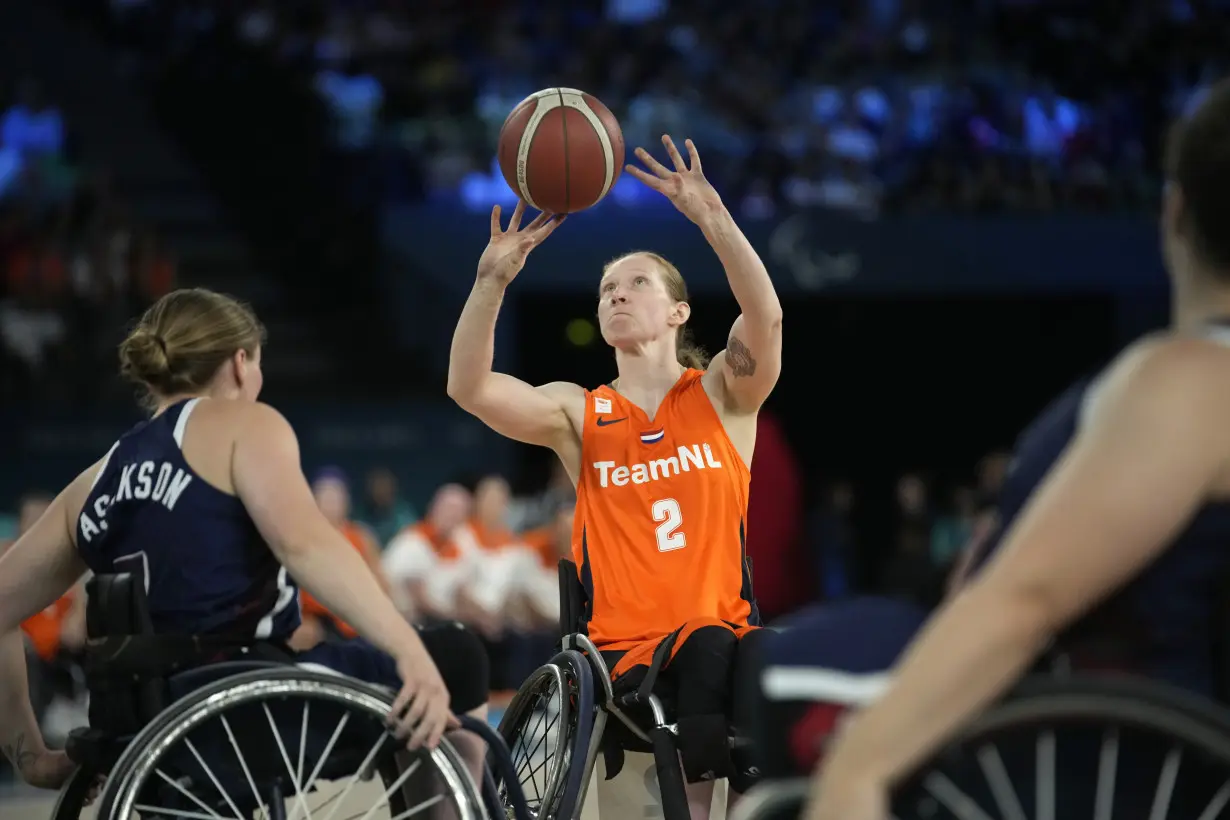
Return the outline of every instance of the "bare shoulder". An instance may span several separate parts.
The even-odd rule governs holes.
[[[1230,346],[1206,338],[1159,335],[1145,338],[1125,350],[1112,365],[1096,388],[1090,407],[1091,419],[1105,418],[1109,414],[1149,415],[1160,420],[1163,416],[1174,424],[1209,433],[1220,438],[1224,434],[1230,447],[1230,426],[1222,423],[1230,409]]]
[[[575,429],[580,429],[580,425],[583,419],[585,395],[585,389],[576,383],[568,382],[551,382],[536,387],[538,391],[560,405],[568,416]]]
[[[294,432],[289,422],[282,413],[270,405],[260,402],[218,401],[210,403],[218,406],[216,411],[229,429],[235,430],[235,436],[273,436],[294,438]]]

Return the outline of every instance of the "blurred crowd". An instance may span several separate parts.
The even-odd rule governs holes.
[[[0,394],[41,398],[97,398],[98,374],[114,371],[114,339],[137,309],[173,287],[175,266],[153,232],[134,223],[103,171],[80,166],[71,145],[71,130],[53,101],[46,99],[35,79],[0,77]]]
[[[661,132],[696,139],[709,173],[749,217],[769,217],[783,206],[831,208],[871,217],[887,209],[1045,210],[1065,205],[1101,209],[1140,207],[1154,196],[1162,130],[1167,119],[1193,102],[1210,79],[1226,70],[1227,3],[1215,0],[1089,2],[860,0],[826,3],[780,0],[749,5],[710,0],[641,0],[430,2],[391,0],[292,2],[285,0],[203,3],[132,1],[110,4],[128,42],[142,48],[185,51],[222,39],[262,50],[299,74],[330,109],[339,156],[363,179],[403,198],[463,196],[487,204],[503,187],[492,161],[497,132],[506,114],[530,92],[553,84],[583,88],[601,98],[620,117],[628,145],[656,146]]]

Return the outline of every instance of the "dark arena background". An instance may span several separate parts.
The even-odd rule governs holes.
[[[676,0],[422,0],[217,0],[10,0],[0,3],[0,546],[18,537],[22,516],[96,460],[142,415],[131,387],[119,382],[116,346],[133,320],[158,297],[180,286],[216,289],[249,301],[268,327],[263,396],[296,426],[307,478],[341,479],[343,520],[368,526],[381,548],[432,513],[436,490],[452,481],[481,496],[481,526],[515,544],[548,538],[553,511],[572,502],[549,453],[500,439],[445,396],[450,338],[486,240],[490,206],[516,204],[495,163],[496,135],[506,113],[533,90],[558,85],[586,89],[618,116],[628,144],[660,150],[659,134],[695,139],[710,179],[770,270],[784,308],[784,372],[761,417],[747,536],[764,614],[778,618],[810,603],[871,593],[936,605],[948,573],[995,497],[1016,435],[1061,390],[1168,320],[1168,290],[1156,239],[1164,131],[1227,66],[1225,2],[852,2]],[[560,380],[594,387],[615,378],[613,354],[597,332],[597,291],[603,263],[633,249],[656,250],[677,265],[690,286],[693,335],[711,352],[722,349],[738,308],[700,231],[626,173],[602,203],[571,218],[537,251],[508,291],[496,335],[496,367],[536,384]],[[29,627],[38,716],[52,744],[86,721],[85,690],[69,616],[57,611]],[[527,674],[548,657],[554,626],[499,616],[482,621],[493,661],[495,719]],[[0,816],[13,820],[48,818],[52,799],[26,787],[0,762]]]

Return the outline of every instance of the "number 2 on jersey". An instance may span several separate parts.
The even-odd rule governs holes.
[[[672,498],[656,500],[652,506],[652,514],[654,521],[659,523],[656,529],[657,548],[661,552],[673,551],[686,547],[686,534],[681,530],[682,522],[682,513],[678,501]]]

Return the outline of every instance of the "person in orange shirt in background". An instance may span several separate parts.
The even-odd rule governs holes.
[[[389,587],[380,560],[380,548],[372,532],[364,525],[350,519],[351,505],[348,483],[343,472],[335,468],[326,468],[320,472],[313,483],[313,493],[322,512],[329,521],[340,530],[365,560],[382,587],[388,592]],[[306,651],[327,638],[332,631],[344,639],[353,639],[358,634],[351,626],[329,611],[306,590],[300,590],[302,625],[292,638],[291,647],[298,651]]]
[[[474,542],[472,530],[465,526],[470,517],[473,502],[470,492],[458,484],[446,484],[437,490],[423,520],[404,529],[390,541],[380,561],[394,600],[409,619],[416,622],[452,619],[454,615],[456,592],[464,577],[465,563],[478,548]]]
[[[508,629],[515,629],[520,625],[517,613],[509,608],[516,602],[519,579],[524,571],[532,566],[533,556],[522,541],[508,526],[512,493],[507,481],[501,476],[492,474],[483,478],[476,485],[474,496],[474,514],[467,526],[478,549],[467,560],[464,579],[457,595],[455,615],[457,619],[477,630],[490,641],[498,641]]]
[[[83,584],[79,583],[73,590],[42,611],[23,622],[22,629],[26,637],[29,653],[28,661],[32,682],[32,701],[40,719],[57,693],[56,679],[61,677],[61,663],[66,656],[70,658],[84,646],[86,635],[85,610],[86,597]],[[17,538],[28,531],[46,511],[52,499],[40,494],[31,494],[22,498],[19,506]],[[0,542],[0,554],[7,550],[14,541]]]
[[[535,629],[555,633],[559,632],[559,595],[558,564],[560,559],[572,557],[572,537],[576,502],[561,503],[548,524],[523,534],[522,539],[532,552],[536,560],[535,571],[526,574],[521,585],[521,598],[525,608],[530,613]]]

